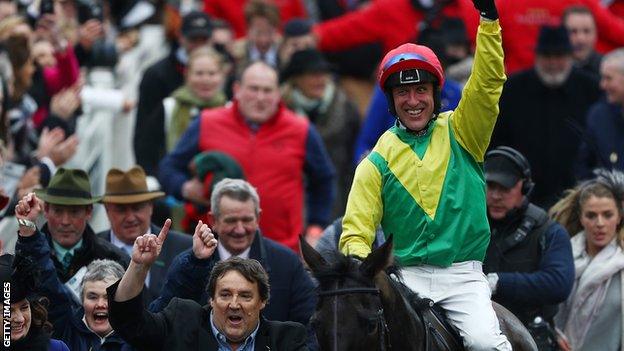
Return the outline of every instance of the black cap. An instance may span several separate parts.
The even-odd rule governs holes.
[[[542,26],[539,35],[535,51],[538,55],[555,56],[560,56],[567,55],[572,53],[572,45],[571,45],[567,30],[562,26]]]
[[[307,73],[320,72],[331,72],[332,67],[319,51],[315,49],[304,49],[295,52],[291,58],[287,65],[281,73],[280,76],[281,81],[285,81],[291,77]]]
[[[284,29],[284,37],[291,37],[302,36],[311,33],[312,24],[309,20],[301,18],[295,18],[290,20],[285,24]]]
[[[187,37],[210,37],[212,33],[212,25],[210,19],[208,15],[202,12],[197,11],[193,11],[184,16],[183,18],[181,30],[182,36]]]
[[[508,189],[512,188],[517,184],[519,180],[524,179],[524,176],[521,169],[512,161],[507,157],[503,155],[494,155],[490,157],[486,157],[484,164],[485,176],[486,181],[496,183]]]

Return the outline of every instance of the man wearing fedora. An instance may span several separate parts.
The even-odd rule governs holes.
[[[98,202],[101,197],[97,196],[92,196],[90,182],[87,174],[84,170],[59,168],[51,180],[47,188],[35,191],[37,197],[44,202],[43,212],[47,222],[40,230],[45,236],[51,248],[51,254],[59,279],[64,283],[74,276],[78,271],[96,259],[111,259],[127,267],[129,263],[129,256],[112,244],[97,237],[88,222],[92,216],[93,204]],[[37,230],[35,223],[26,219],[18,219],[20,230]],[[34,197],[29,197],[30,201],[39,201]]]
[[[105,190],[105,194],[101,201],[104,205],[112,229],[98,233],[97,236],[123,250],[130,256],[136,238],[147,233],[158,233],[162,229],[151,222],[153,210],[153,201],[164,196],[162,191],[149,191],[144,170],[139,166],[135,166],[126,172],[113,168],[107,173]],[[167,270],[176,255],[192,246],[192,236],[176,232],[171,230],[158,258],[152,266],[146,280],[147,287],[145,297],[145,302],[149,303],[158,296],[165,280]]]

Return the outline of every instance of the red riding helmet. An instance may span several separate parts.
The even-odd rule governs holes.
[[[437,80],[437,88],[441,90],[444,83],[444,78],[443,69],[435,53],[429,48],[425,46],[408,43],[400,46],[388,52],[383,59],[379,67],[378,76],[378,81],[382,91],[386,91],[385,83],[392,74],[403,71],[416,69],[425,71],[434,76]],[[421,80],[412,80],[415,84]]]

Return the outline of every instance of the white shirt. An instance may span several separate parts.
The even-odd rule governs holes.
[[[241,258],[248,259],[249,257],[250,247],[249,247],[240,254],[238,255],[233,255],[225,248],[223,246],[219,241],[218,243],[217,250],[218,250],[221,261],[227,260],[229,258],[233,256],[239,257]]]

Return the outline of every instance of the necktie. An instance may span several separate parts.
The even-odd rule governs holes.
[[[68,253],[67,252],[63,258],[63,265],[66,270],[69,267],[71,262],[73,258],[73,254],[69,252]]]

